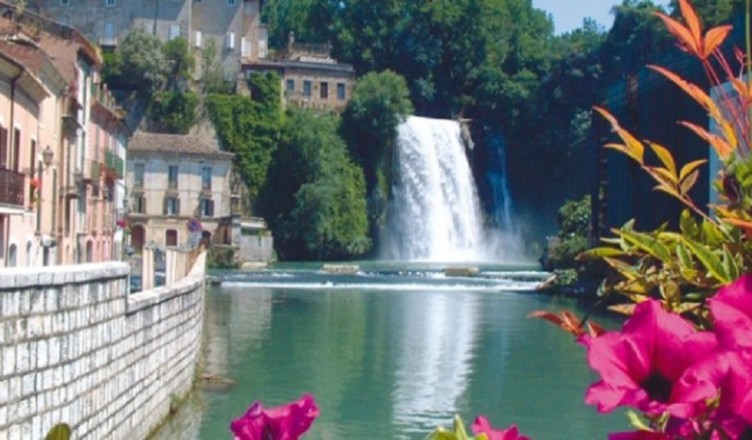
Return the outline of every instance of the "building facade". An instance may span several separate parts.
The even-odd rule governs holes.
[[[355,74],[352,65],[339,63],[330,56],[330,47],[323,45],[308,45],[296,43],[292,34],[287,49],[273,54],[268,50],[268,29],[261,21],[263,0],[29,0],[29,7],[76,29],[106,49],[118,46],[132,29],[141,29],[156,36],[163,42],[179,37],[186,39],[198,59],[209,43],[214,45],[220,63],[224,70],[226,79],[240,82],[241,89],[249,72],[276,72],[281,76],[284,102],[288,105],[320,109],[342,110],[349,99]],[[196,77],[201,77],[201,63],[197,63]]]
[[[12,6],[0,2],[0,54],[22,67],[22,72],[14,76],[12,69],[7,70],[8,75],[1,78],[8,103],[0,112],[7,110],[0,123],[0,162],[4,162],[4,175],[14,187],[23,186],[23,212],[3,215],[0,239],[0,264],[7,266],[33,266],[105,261],[119,257],[114,250],[117,210],[110,188],[115,188],[122,179],[117,173],[106,173],[117,161],[106,162],[107,151],[115,152],[123,164],[125,151],[122,112],[114,107],[111,96],[99,79],[101,57],[96,47],[75,30],[50,21],[28,11],[20,15]],[[5,190],[11,186],[1,185]]]
[[[126,185],[130,190],[129,198],[128,223],[131,232],[130,243],[136,252],[140,252],[144,245],[153,245],[163,249],[170,246],[195,245],[201,241],[205,243],[230,244],[231,236],[221,232],[222,226],[231,215],[231,187],[230,182],[233,154],[223,151],[199,137],[138,132],[129,141]]]
[[[137,28],[157,36],[163,42],[179,37],[186,39],[197,54],[213,40],[217,50],[218,60],[224,68],[228,79],[234,80],[240,68],[241,57],[263,57],[266,53],[266,32],[260,21],[260,0],[28,0],[28,7],[46,16],[77,29],[88,38],[106,48],[112,48],[121,43],[130,31]]]
[[[276,53],[271,57],[254,59],[245,57],[242,62],[242,69],[246,77],[253,72],[275,72],[281,77],[283,96],[283,101],[289,106],[338,111],[343,110],[350,98],[355,76],[354,68],[348,64],[339,63],[330,56],[331,48],[327,45],[309,45],[295,42],[293,34],[290,34],[287,50]]]

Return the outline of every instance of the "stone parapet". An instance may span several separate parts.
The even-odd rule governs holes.
[[[173,396],[182,396],[190,391],[200,350],[203,319],[205,254],[201,253],[187,276],[167,286],[128,295],[129,267],[118,262],[28,269],[0,270],[0,438],[17,439],[42,438],[51,427],[60,422],[70,424],[76,439],[104,439],[145,438],[168,414]]]

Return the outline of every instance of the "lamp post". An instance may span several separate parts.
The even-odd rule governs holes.
[[[45,168],[48,168],[52,163],[54,153],[50,147],[49,145],[43,150],[42,154],[43,162],[45,166]]]

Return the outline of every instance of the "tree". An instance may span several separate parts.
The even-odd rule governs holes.
[[[168,41],[164,44],[163,49],[164,57],[170,67],[167,70],[168,78],[172,85],[178,84],[182,81],[188,81],[191,77],[192,72],[195,67],[195,59],[189,48],[188,42],[185,38],[179,37]]]
[[[260,188],[266,180],[268,167],[277,144],[282,121],[280,82],[279,76],[275,74],[255,74],[250,77],[251,88],[263,89],[267,92],[257,102],[243,96],[211,94],[207,97],[206,105],[221,144],[229,151],[235,153],[235,164],[249,191],[250,200],[254,204]]]
[[[164,81],[164,72],[162,67],[166,63],[160,40],[155,36],[147,33],[138,27],[130,31],[122,43],[118,47],[116,51],[119,55],[120,60],[121,84],[128,88],[143,91],[152,91],[158,89]]]
[[[204,93],[209,94],[223,94],[227,95],[232,93],[233,89],[233,85],[225,80],[225,74],[223,69],[217,61],[217,44],[215,38],[207,38],[204,48],[201,55],[201,80],[203,84]]]
[[[405,117],[413,112],[406,83],[403,77],[390,71],[378,73],[369,73],[358,80],[354,87],[352,96],[343,114],[342,132],[351,154],[361,166],[364,172],[368,197],[368,214],[372,238],[378,244],[381,229],[385,224],[385,206],[389,196],[391,184],[392,152],[395,145],[398,125],[404,121]]]
[[[302,109],[295,109],[288,112],[283,128],[279,147],[269,168],[268,179],[261,193],[260,211],[267,219],[274,234],[278,253],[283,259],[346,259],[361,255],[369,250],[368,223],[366,215],[365,186],[362,172],[349,157],[344,143],[338,134],[338,121],[334,115]]]

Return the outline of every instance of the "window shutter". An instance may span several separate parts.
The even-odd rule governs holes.
[[[168,205],[168,198],[165,198],[163,201],[163,215],[167,215],[168,213],[168,209],[167,211]]]
[[[212,217],[214,216],[214,202],[213,200],[210,200],[208,201],[209,205],[208,213],[211,218]]]
[[[181,199],[177,198],[175,200],[175,215],[178,216],[180,215],[180,200]]]

